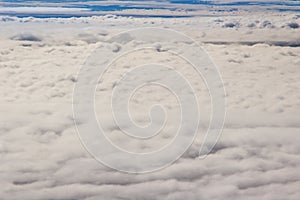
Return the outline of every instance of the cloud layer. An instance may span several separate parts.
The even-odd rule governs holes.
[[[177,200],[182,199],[250,199],[277,200],[284,199],[299,200],[300,172],[299,122],[300,96],[299,77],[300,51],[299,47],[276,45],[276,42],[284,41],[294,43],[299,40],[299,29],[289,28],[288,23],[299,23],[299,19],[295,14],[277,15],[260,14],[256,16],[230,16],[222,18],[166,19],[141,19],[110,16],[85,18],[57,19],[45,19],[1,17],[0,27],[4,27],[0,34],[1,49],[0,54],[0,87],[1,91],[0,114],[0,195],[3,200],[17,199],[40,200],[58,199],[70,200],[79,199],[90,200],[107,199],[111,200],[132,199],[150,200],[155,199]],[[74,126],[72,110],[72,94],[78,71],[88,56],[97,48],[108,47],[106,51],[115,51],[123,47],[122,42],[128,42],[138,46],[140,42],[129,37],[118,40],[106,42],[112,35],[128,29],[147,25],[173,28],[189,35],[199,42],[204,42],[203,46],[218,66],[222,75],[227,94],[227,117],[223,133],[213,152],[204,159],[198,159],[198,153],[207,125],[208,116],[204,115],[199,137],[183,157],[169,167],[154,173],[137,175],[122,173],[106,167],[95,160],[86,151],[80,141]],[[149,60],[176,64],[184,69],[188,69],[187,65],[167,54],[172,48],[163,43],[153,44],[155,53],[143,52],[126,57],[115,64],[103,83],[98,86],[96,101],[102,106],[101,92],[111,91],[114,84],[113,74],[130,68],[133,60]],[[146,150],[160,145],[170,138],[162,137],[147,147],[119,137],[120,131],[105,118],[106,114],[98,112],[110,130],[111,137],[117,143],[126,147]],[[155,100],[168,103],[174,103],[175,99],[160,97],[152,87],[144,90],[153,94],[145,97],[142,92],[137,94],[136,103],[139,107],[134,116],[141,123],[145,122],[144,107]],[[198,85],[199,103],[205,113],[209,100],[202,83],[193,78],[194,74],[187,70],[186,74]],[[238,24],[229,28],[226,23]],[[140,97],[146,104],[139,104]],[[157,92],[167,96],[171,94]],[[106,108],[100,107],[98,111]]]

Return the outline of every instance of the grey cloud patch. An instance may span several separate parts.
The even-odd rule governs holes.
[[[37,42],[42,41],[42,38],[34,35],[30,33],[22,33],[11,37],[12,40],[26,41]]]

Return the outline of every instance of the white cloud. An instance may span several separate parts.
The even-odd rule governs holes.
[[[112,200],[131,199],[151,200],[156,199],[178,200],[183,199],[261,199],[265,200],[284,199],[298,200],[299,196],[300,175],[299,142],[299,72],[300,54],[299,47],[285,47],[261,44],[273,35],[272,41],[286,41],[295,42],[298,37],[298,30],[292,30],[282,26],[292,21],[297,21],[293,15],[263,15],[243,17],[223,17],[221,22],[215,21],[220,18],[165,19],[140,19],[100,17],[73,19],[37,19],[33,18],[2,20],[0,25],[5,28],[0,34],[1,47],[0,54],[0,87],[1,91],[0,116],[0,195],[3,200],[16,199],[44,200],[55,199],[83,199],[87,200],[106,199]],[[204,160],[197,159],[201,136],[181,159],[169,167],[154,173],[136,175],[121,173],[103,166],[92,158],[81,145],[73,124],[72,107],[72,91],[76,78],[76,73],[84,61],[95,48],[107,45],[103,41],[121,30],[152,23],[156,26],[167,26],[187,33],[199,41],[206,42],[204,46],[219,67],[223,77],[228,96],[228,113],[224,131],[214,151]],[[18,36],[27,33],[39,37],[42,41],[11,40],[11,32]],[[246,25],[256,20],[260,23],[266,19],[271,21],[277,28],[262,27],[250,28]],[[239,21],[241,25],[238,30],[223,28],[223,24],[230,21]],[[253,41],[257,44],[248,46],[240,43]],[[107,83],[102,86],[109,92],[111,83]],[[200,102],[203,107],[207,105],[207,98]],[[231,44],[211,44],[224,41]],[[128,42],[139,44],[131,38]],[[135,143],[125,142],[129,147]],[[152,145],[160,145],[159,140]],[[127,67],[125,63],[118,67]],[[150,59],[158,60],[164,57]],[[142,112],[137,117],[144,116]]]

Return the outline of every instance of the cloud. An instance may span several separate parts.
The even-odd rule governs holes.
[[[27,41],[38,42],[43,40],[37,36],[33,35],[29,33],[24,33],[26,34],[19,34],[11,37],[12,40]]]
[[[0,25],[9,27],[0,33],[2,47],[0,51],[1,100],[0,107],[0,195],[2,200],[19,199],[37,200],[62,199],[68,200],[75,199],[91,200],[106,199],[113,200],[136,199],[146,200],[161,199],[173,200],[186,199],[193,200],[204,199],[261,199],[265,200],[284,199],[299,200],[300,168],[299,107],[299,47],[283,47],[264,44],[272,32],[274,40],[290,42],[297,38],[296,30],[280,26],[290,22],[295,15],[291,14],[283,19],[281,15],[269,16],[263,15],[259,16],[237,17],[223,17],[224,23],[238,21],[241,25],[238,30],[223,28],[214,18],[176,19],[134,19],[121,17],[111,18],[103,16],[77,19],[31,19],[8,18],[14,20],[2,20]],[[186,153],[172,165],[157,172],[137,175],[118,172],[99,163],[82,146],[74,126],[72,111],[72,94],[77,72],[86,58],[97,48],[114,48],[115,42],[122,48],[125,42],[137,47],[142,43],[129,36],[111,42],[105,42],[109,37],[122,30],[143,25],[152,21],[159,25],[182,30],[190,34],[200,42],[204,41],[209,42],[203,45],[219,67],[222,74],[227,92],[227,117],[223,133],[213,152],[204,159],[198,159],[198,153],[209,117],[203,111],[203,123],[200,136]],[[184,64],[178,65],[179,60],[168,56],[169,46],[162,42],[153,44],[154,52],[145,51],[128,57],[126,64],[122,59],[116,64],[99,91],[110,92],[114,83],[113,73],[119,73],[131,67],[130,62],[140,59],[169,62],[186,70],[189,77],[195,77]],[[156,140],[147,147],[122,139],[127,137],[120,137],[120,130],[107,119],[108,114],[103,112],[105,127],[111,131],[112,138],[126,147],[146,150],[152,147],[156,147],[168,140],[173,131]],[[144,104],[136,104],[141,108],[134,117],[141,123],[145,122],[145,106],[157,99],[164,103],[172,99],[169,93],[161,93],[169,98],[160,98],[151,86],[147,91],[151,94],[143,98]],[[247,34],[249,22],[253,22],[258,18],[262,22],[267,18],[278,27],[271,30],[267,27],[251,27],[252,34]],[[207,107],[209,101],[199,80],[195,79],[200,92],[200,106]],[[41,41],[27,48],[18,45],[40,35],[44,36]],[[10,36],[12,32],[22,41],[11,40]],[[30,35],[25,37],[21,33],[25,30],[30,30]],[[249,46],[242,43],[250,41],[257,43]],[[99,104],[105,98],[98,96]],[[196,28],[202,24],[201,31]],[[204,32],[203,37],[198,35]],[[226,43],[213,43],[222,41]]]

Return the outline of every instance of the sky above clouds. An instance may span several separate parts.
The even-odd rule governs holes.
[[[189,4],[223,4],[230,3],[251,4],[260,3],[267,4],[295,4],[299,4],[299,0],[272,0],[268,1],[264,0],[208,0],[204,1],[200,0],[66,0],[62,1],[56,0],[38,0],[33,2],[37,2],[54,3],[81,2],[124,2],[157,2],[166,3]],[[1,2],[13,2],[11,3],[18,2],[20,3],[25,2],[32,2],[31,0],[4,0]]]
[[[298,1],[287,0],[283,1],[275,0],[270,1],[256,0],[213,0],[209,1],[187,0],[153,0],[149,1],[139,0],[104,0],[100,1],[84,0],[68,0],[64,1],[52,0],[48,1],[44,0],[35,1],[23,0],[4,0],[0,6],[0,14],[9,14],[13,15],[19,13],[41,13],[48,14],[50,13],[59,15],[61,14],[75,13],[80,16],[80,13],[85,12],[91,15],[114,14],[113,11],[124,11],[133,13],[135,9],[141,12],[147,10],[159,10],[157,9],[175,11],[184,10],[189,13],[192,11],[207,11],[211,9],[216,9],[217,13],[223,10],[229,10],[233,11],[249,9],[258,10],[256,9],[287,11],[291,11],[300,12],[300,2]],[[95,12],[107,12],[105,13],[97,13]],[[55,12],[55,8],[57,8],[57,12]],[[49,9],[44,7],[51,7]]]

